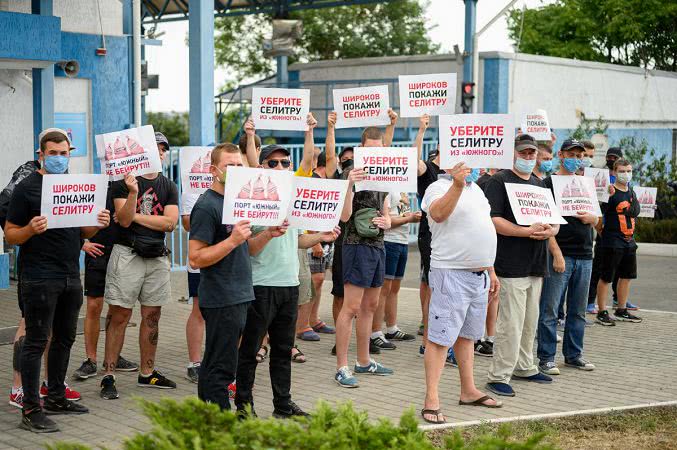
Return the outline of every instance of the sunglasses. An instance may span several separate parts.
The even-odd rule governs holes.
[[[281,164],[283,168],[288,168],[291,166],[291,162],[292,161],[284,159],[286,160],[269,160],[268,159],[267,164],[269,168],[275,168],[280,164]]]

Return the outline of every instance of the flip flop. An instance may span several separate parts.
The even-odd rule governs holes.
[[[499,408],[503,406],[502,402],[498,401],[487,395],[486,395],[478,399],[470,402],[464,402],[459,399],[459,405],[464,406],[479,406],[489,408]],[[494,405],[485,403],[488,400],[493,400],[497,403],[493,404]]]
[[[293,345],[295,346],[291,350],[296,349],[298,353],[296,353],[291,356],[292,362],[301,363],[305,363],[306,361],[304,353],[299,349],[297,345]]]
[[[317,333],[330,334],[334,334],[336,333],[335,328],[332,327],[327,325],[324,321],[320,321],[311,328]]]
[[[437,417],[439,419],[439,415],[443,415],[440,408],[435,410],[431,409],[422,409],[421,411],[421,415],[424,421],[428,423],[435,424],[442,424],[446,423],[446,418],[441,419],[443,420],[430,420],[425,417],[427,415],[433,415]]]
[[[302,333],[297,333],[296,336],[298,339],[306,341],[320,341],[320,337],[312,328],[308,328],[301,332]]]

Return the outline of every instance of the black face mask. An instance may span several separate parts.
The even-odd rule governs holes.
[[[353,159],[347,159],[341,162],[341,169],[344,171],[352,167],[353,165]]]
[[[606,160],[606,164],[609,170],[613,170],[615,162],[615,160]]]

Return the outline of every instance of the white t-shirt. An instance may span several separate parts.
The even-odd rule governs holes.
[[[387,229],[384,233],[384,241],[399,244],[408,244],[409,228],[409,224],[405,224],[398,227]],[[410,211],[410,206],[402,202],[400,192],[394,192],[389,194],[390,208],[390,215],[398,216]]]
[[[490,216],[490,205],[483,192],[476,184],[472,183],[464,188],[462,193],[454,210],[447,220],[441,223],[437,223],[428,215],[428,221],[432,235],[431,267],[445,269],[474,269],[493,266],[496,254],[497,240],[496,231]],[[422,201],[422,208],[427,214],[432,203],[443,196],[453,184],[452,180],[442,178],[429,186]]]
[[[194,206],[201,194],[197,194],[193,193],[189,194],[183,193],[181,200],[181,214],[182,216],[186,215],[190,216],[191,213]],[[187,259],[186,264],[186,268],[188,272],[193,273],[200,273],[200,269],[193,269],[190,265]]]

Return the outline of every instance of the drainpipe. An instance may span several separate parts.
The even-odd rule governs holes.
[[[132,31],[133,53],[133,97],[134,125],[139,128],[142,124],[141,79],[141,0],[132,0]]]

